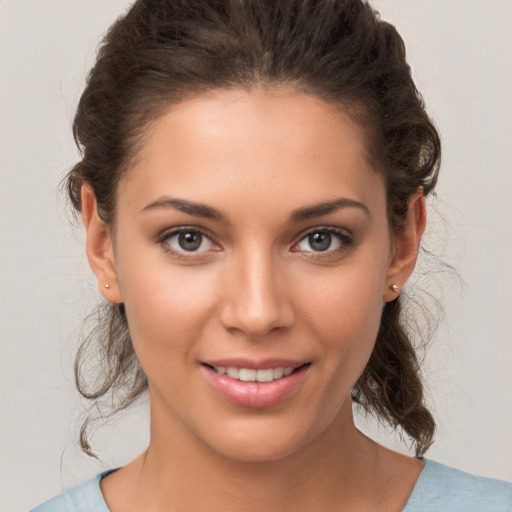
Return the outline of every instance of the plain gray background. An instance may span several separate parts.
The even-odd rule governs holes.
[[[121,465],[142,450],[147,439],[146,407],[144,403],[98,432],[94,441],[103,462],[89,461],[76,447],[77,424],[83,407],[74,390],[72,364],[82,317],[99,298],[84,256],[81,230],[70,227],[63,197],[55,194],[60,179],[77,158],[70,129],[74,110],[101,34],[129,3],[125,0],[0,0],[0,373],[0,512],[23,511],[105,468]],[[464,0],[375,0],[374,4],[403,34],[417,83],[441,132],[445,149],[436,214],[431,215],[430,230],[442,235],[430,237],[425,243],[457,268],[464,281],[443,273],[414,278],[443,299],[446,315],[425,360],[425,376],[439,426],[438,438],[427,456],[471,472],[512,480],[512,205],[512,1],[468,2]],[[392,447],[396,441],[371,422],[360,420],[361,426]]]

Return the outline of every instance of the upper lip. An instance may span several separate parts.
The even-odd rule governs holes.
[[[307,361],[301,361],[289,359],[285,359],[277,358],[257,360],[253,359],[237,358],[227,358],[225,359],[207,360],[202,362],[202,364],[217,367],[230,367],[260,370],[283,367],[284,368],[291,368],[289,367],[297,368],[309,362]]]

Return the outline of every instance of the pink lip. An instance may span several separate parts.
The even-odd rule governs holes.
[[[293,373],[288,376],[267,383],[253,382],[243,382],[218,373],[204,363],[200,367],[204,372],[209,383],[219,394],[229,402],[235,405],[252,408],[261,408],[276,405],[294,393],[305,379],[310,365],[305,363],[302,367],[300,363],[290,364],[290,360],[284,364],[282,360],[275,364],[275,360],[249,364],[249,361],[238,361],[234,365],[232,361],[224,360],[215,362],[215,366],[235,366],[240,368],[262,369],[280,367],[299,367]]]
[[[306,361],[302,361],[286,359],[277,359],[279,358],[259,360],[235,358],[227,359],[213,360],[203,361],[203,363],[211,366],[222,367],[232,367],[252,369],[258,370],[259,369],[263,369],[283,367],[290,367],[297,368],[307,363]]]

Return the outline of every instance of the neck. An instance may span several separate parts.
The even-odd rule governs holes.
[[[176,510],[240,511],[283,510],[337,510],[341,502],[347,509],[352,508],[362,510],[361,498],[370,499],[378,490],[375,485],[381,454],[381,448],[358,431],[353,422],[350,404],[348,401],[328,429],[301,449],[273,460],[257,461],[241,461],[226,457],[214,451],[188,432],[184,427],[178,424],[171,428],[162,429],[158,418],[152,417],[152,432],[150,446],[137,463],[139,476],[138,481],[145,490],[145,496],[151,496],[152,505],[144,509],[168,510],[168,503],[176,504]]]

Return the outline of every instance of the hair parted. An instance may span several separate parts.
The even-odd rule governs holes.
[[[403,41],[394,27],[381,19],[368,2],[360,0],[138,0],[109,30],[100,47],[95,65],[90,72],[74,120],[74,136],[82,157],[65,178],[72,206],[81,211],[80,190],[86,182],[95,193],[99,216],[108,226],[115,223],[117,185],[137,154],[151,125],[173,103],[215,89],[289,86],[339,106],[364,128],[370,160],[385,179],[390,227],[397,232],[402,228],[410,196],[421,186],[426,196],[435,188],[440,160],[440,139],[412,79]],[[436,423],[424,403],[423,389],[417,355],[401,319],[401,304],[399,298],[385,305],[375,347],[368,363],[353,391],[353,399],[394,427],[401,427],[414,441],[417,454],[423,454],[432,442]],[[123,306],[109,305],[97,310],[95,327],[82,343],[75,364],[76,386],[84,397],[95,401],[112,394],[114,413],[128,406],[147,389],[147,381],[132,347]],[[80,437],[82,449],[92,455],[87,439],[88,422],[82,426]],[[92,353],[98,365],[93,379],[85,369]]]

